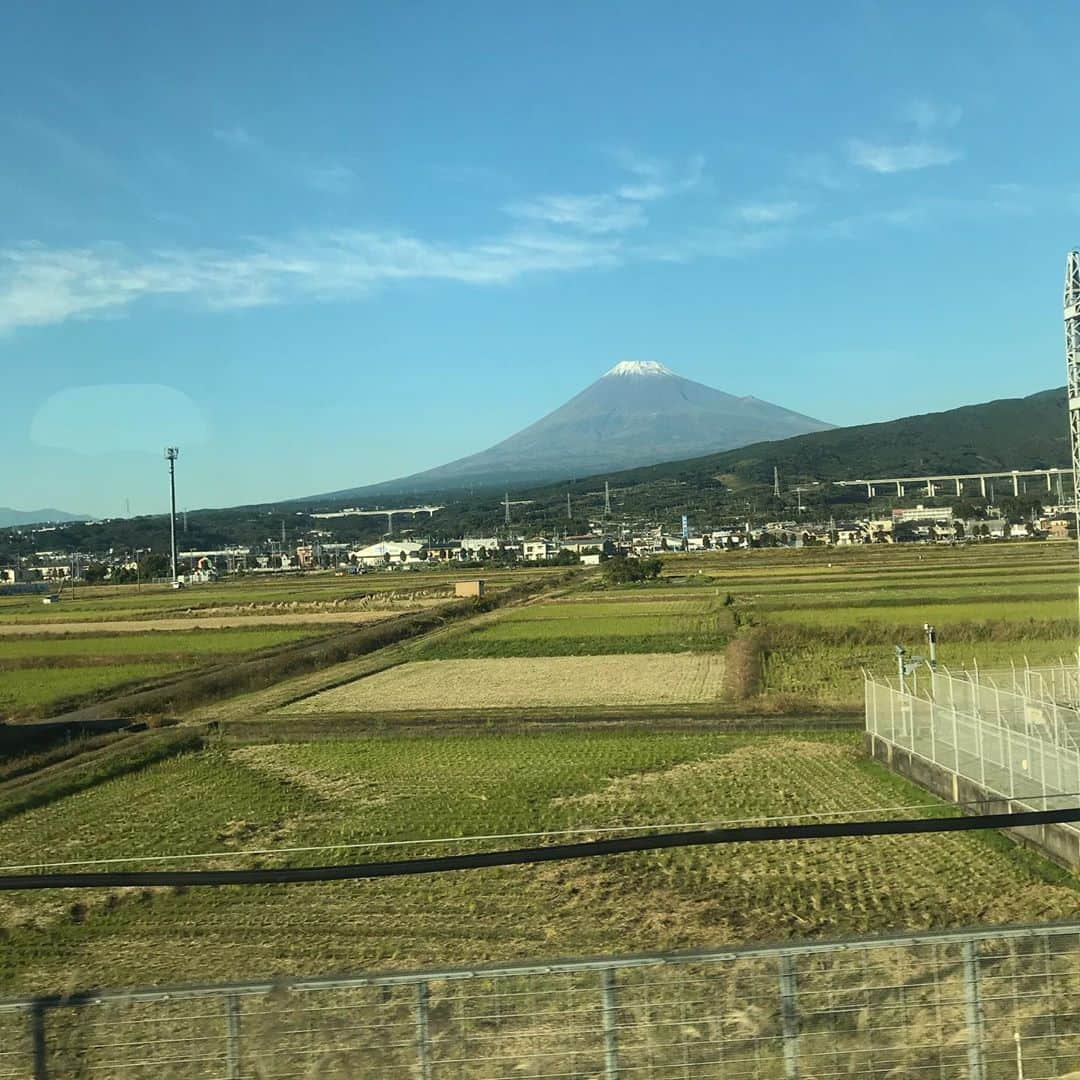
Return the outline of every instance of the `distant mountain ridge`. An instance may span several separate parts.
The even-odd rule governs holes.
[[[22,511],[7,507],[0,507],[0,528],[36,524],[47,524],[88,520],[88,516],[71,513],[51,508],[29,511]]]
[[[335,492],[315,498],[353,498],[411,492],[460,490],[465,488],[543,482],[674,460],[795,434],[828,429],[833,425],[753,397],[738,397],[680,376],[656,361],[621,361],[561,407],[486,450],[413,475],[373,485]]]
[[[765,441],[716,454],[626,471],[608,478],[614,483],[640,483],[676,478],[687,484],[772,485],[774,466],[779,472],[783,483],[1003,471],[1014,469],[1068,468],[1070,457],[1066,390],[1062,387],[1015,399],[1003,399],[887,421],[815,432],[777,441]]]

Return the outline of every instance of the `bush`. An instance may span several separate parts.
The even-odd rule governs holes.
[[[646,559],[630,558],[623,556],[616,556],[605,561],[603,571],[605,582],[612,585],[638,582],[656,579],[662,571],[663,563],[658,557],[651,557]]]

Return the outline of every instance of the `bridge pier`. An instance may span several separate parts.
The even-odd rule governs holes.
[[[1051,492],[1052,488],[1052,483],[1050,471],[1045,474],[1046,482],[1046,490]]]
[[[958,477],[955,479],[956,495],[958,498],[962,496],[962,480]]]
[[[987,494],[986,482],[986,478],[984,475],[979,477],[980,493],[981,497],[985,499]]]
[[[1014,497],[1018,497],[1020,493],[1019,484],[1019,476],[1015,471],[1012,475],[1013,487],[1013,491]]]
[[[874,495],[874,489],[872,484],[867,483],[867,495],[868,499],[872,499]]]

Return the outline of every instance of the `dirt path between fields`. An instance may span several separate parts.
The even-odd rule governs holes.
[[[203,629],[220,629],[242,627],[269,627],[351,623],[366,624],[407,613],[410,609],[380,611],[320,612],[281,614],[258,614],[227,616],[199,616],[117,621],[26,623],[0,623],[0,636],[132,633],[152,631],[177,631]]]

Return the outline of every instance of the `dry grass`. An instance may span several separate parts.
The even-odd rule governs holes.
[[[725,652],[725,690],[728,698],[734,701],[741,701],[754,696],[762,690],[764,671],[765,635],[761,629],[753,628],[732,639]]]
[[[688,704],[715,701],[721,699],[724,665],[721,655],[687,653],[428,661],[405,664],[289,705],[288,711],[309,713],[395,710],[405,708],[421,710],[532,707],[574,707]]]

